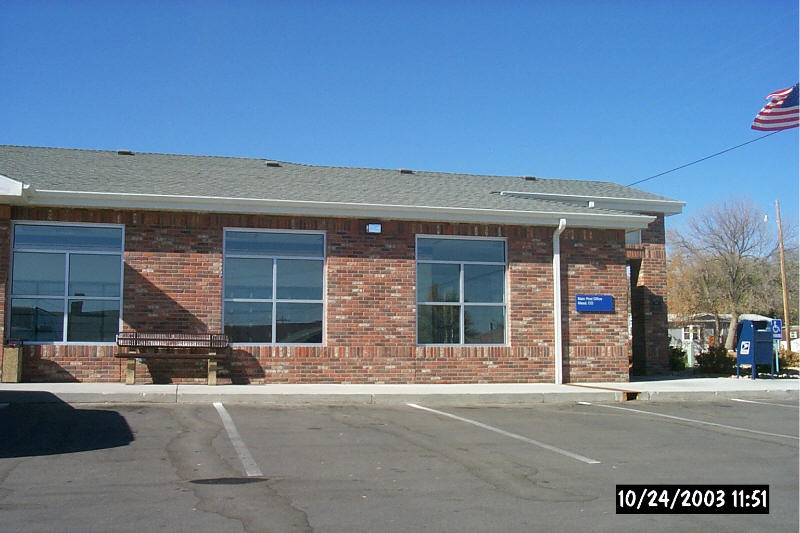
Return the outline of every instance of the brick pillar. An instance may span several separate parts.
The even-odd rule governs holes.
[[[9,274],[8,270],[10,257],[10,205],[0,205],[0,341],[5,342],[6,336],[5,328],[6,320],[6,311],[8,307],[8,284]],[[0,358],[3,358],[3,352],[0,348]],[[4,365],[0,364],[0,370]]]
[[[8,288],[10,253],[10,205],[0,205],[0,340],[5,341],[6,337],[5,327],[6,325],[6,313],[9,309],[8,300],[9,286]]]
[[[631,267],[631,305],[633,337],[633,374],[656,374],[668,372],[668,335],[666,293],[666,262],[664,216],[660,214],[653,214],[658,218],[642,231],[642,245],[628,247],[628,256]]]

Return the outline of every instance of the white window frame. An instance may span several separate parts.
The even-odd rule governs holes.
[[[327,287],[327,235],[325,231],[312,230],[276,229],[232,227],[224,227],[223,232],[223,263],[221,305],[222,315],[221,322],[223,332],[225,327],[224,321],[225,315],[225,302],[272,303],[271,342],[248,343],[244,342],[232,342],[231,346],[324,346],[327,338],[326,322],[327,307],[326,303]],[[322,235],[323,239],[322,248],[322,256],[307,256],[275,255],[227,253],[227,236],[229,232],[303,234],[311,234]],[[257,259],[272,259],[272,298],[226,298],[225,258],[234,258]],[[322,304],[322,343],[282,343],[276,342],[277,319],[276,308],[278,303]],[[277,261],[286,259],[293,260],[321,260],[323,265],[322,274],[322,299],[316,300],[281,299],[277,298]]]
[[[509,285],[508,266],[509,262],[508,247],[508,240],[504,237],[489,237],[459,236],[428,234],[416,234],[415,239],[415,331],[416,345],[422,347],[488,347],[509,346]],[[457,261],[431,260],[420,260],[418,256],[419,244],[419,239],[441,239],[491,241],[503,241],[505,262]],[[454,302],[419,301],[417,289],[418,283],[417,277],[419,264],[447,264],[460,265],[459,276],[459,300]],[[419,305],[459,306],[460,322],[460,343],[419,343]],[[495,344],[464,343],[464,306],[504,307],[504,342]],[[488,303],[464,302],[464,265],[504,266],[504,280],[503,301]]]
[[[7,307],[6,332],[10,334],[12,307],[12,300],[17,299],[37,299],[60,300],[64,301],[64,306],[61,341],[23,341],[29,345],[62,345],[103,346],[116,345],[116,341],[67,341],[68,327],[69,304],[70,300],[115,301],[119,301],[119,316],[117,332],[121,331],[123,320],[125,245],[125,226],[121,224],[38,221],[18,220],[12,220],[11,225],[11,233],[10,254],[8,278],[9,290]],[[15,229],[16,225],[33,225],[61,227],[66,226],[89,228],[121,228],[121,239],[119,251],[104,250],[58,249],[17,247],[15,241]],[[41,295],[13,294],[13,267],[15,252],[34,253],[56,253],[65,255],[64,294],[59,296]],[[118,255],[120,259],[120,284],[118,297],[79,296],[69,296],[69,279],[70,257],[72,255]]]

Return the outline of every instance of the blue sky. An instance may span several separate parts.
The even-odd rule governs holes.
[[[238,2],[10,1],[0,5],[0,67],[2,71],[0,144],[273,158],[298,163],[614,181],[625,185],[763,135],[748,128],[768,93],[798,82],[798,6],[796,1],[555,1]],[[798,131],[793,128],[702,163],[638,185],[641,189],[688,202],[684,214],[668,218],[668,227],[680,227],[688,215],[732,196],[750,195],[774,221],[774,199],[780,199],[785,218],[798,221]]]

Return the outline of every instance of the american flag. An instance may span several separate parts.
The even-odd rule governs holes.
[[[762,131],[774,131],[787,129],[797,127],[800,120],[800,116],[798,113],[798,84],[794,85],[796,86],[776,91],[765,97],[769,102],[757,115],[752,124],[751,129]]]

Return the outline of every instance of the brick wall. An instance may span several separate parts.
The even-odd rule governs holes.
[[[221,330],[222,238],[225,227],[320,230],[327,233],[325,346],[263,346],[234,348],[231,360],[220,368],[220,383],[371,383],[546,382],[553,381],[552,270],[552,228],[490,225],[384,221],[381,235],[366,235],[363,220],[241,215],[12,207],[11,219],[117,223],[125,225],[123,320],[125,330],[202,332]],[[507,284],[509,291],[508,323],[509,345],[496,347],[416,347],[415,242],[416,234],[432,234],[507,237],[509,253]],[[562,235],[565,378],[570,381],[627,380],[627,299],[624,232],[570,229]],[[113,358],[114,346],[49,346],[25,346],[24,380],[33,381],[122,381],[124,362]],[[140,382],[201,382],[206,378],[202,362],[156,361],[137,367]],[[574,295],[582,292],[614,295],[616,311],[608,314],[579,314],[574,311]],[[0,270],[7,269],[2,279],[8,279],[8,222],[0,219]]]
[[[667,372],[669,368],[668,361],[669,354],[667,316],[666,259],[664,215],[650,214],[657,217],[642,233],[642,245],[629,247],[628,255],[631,260],[632,277],[631,298],[631,308],[633,323],[633,373],[638,374],[658,374]]]
[[[629,372],[628,353],[628,284],[626,270],[626,251],[624,241],[624,230],[611,230],[567,229],[562,236],[562,307],[566,315],[562,321],[565,341],[564,354],[564,381],[627,381]],[[576,312],[575,299],[576,294],[597,294],[612,295],[614,302],[614,312]]]

